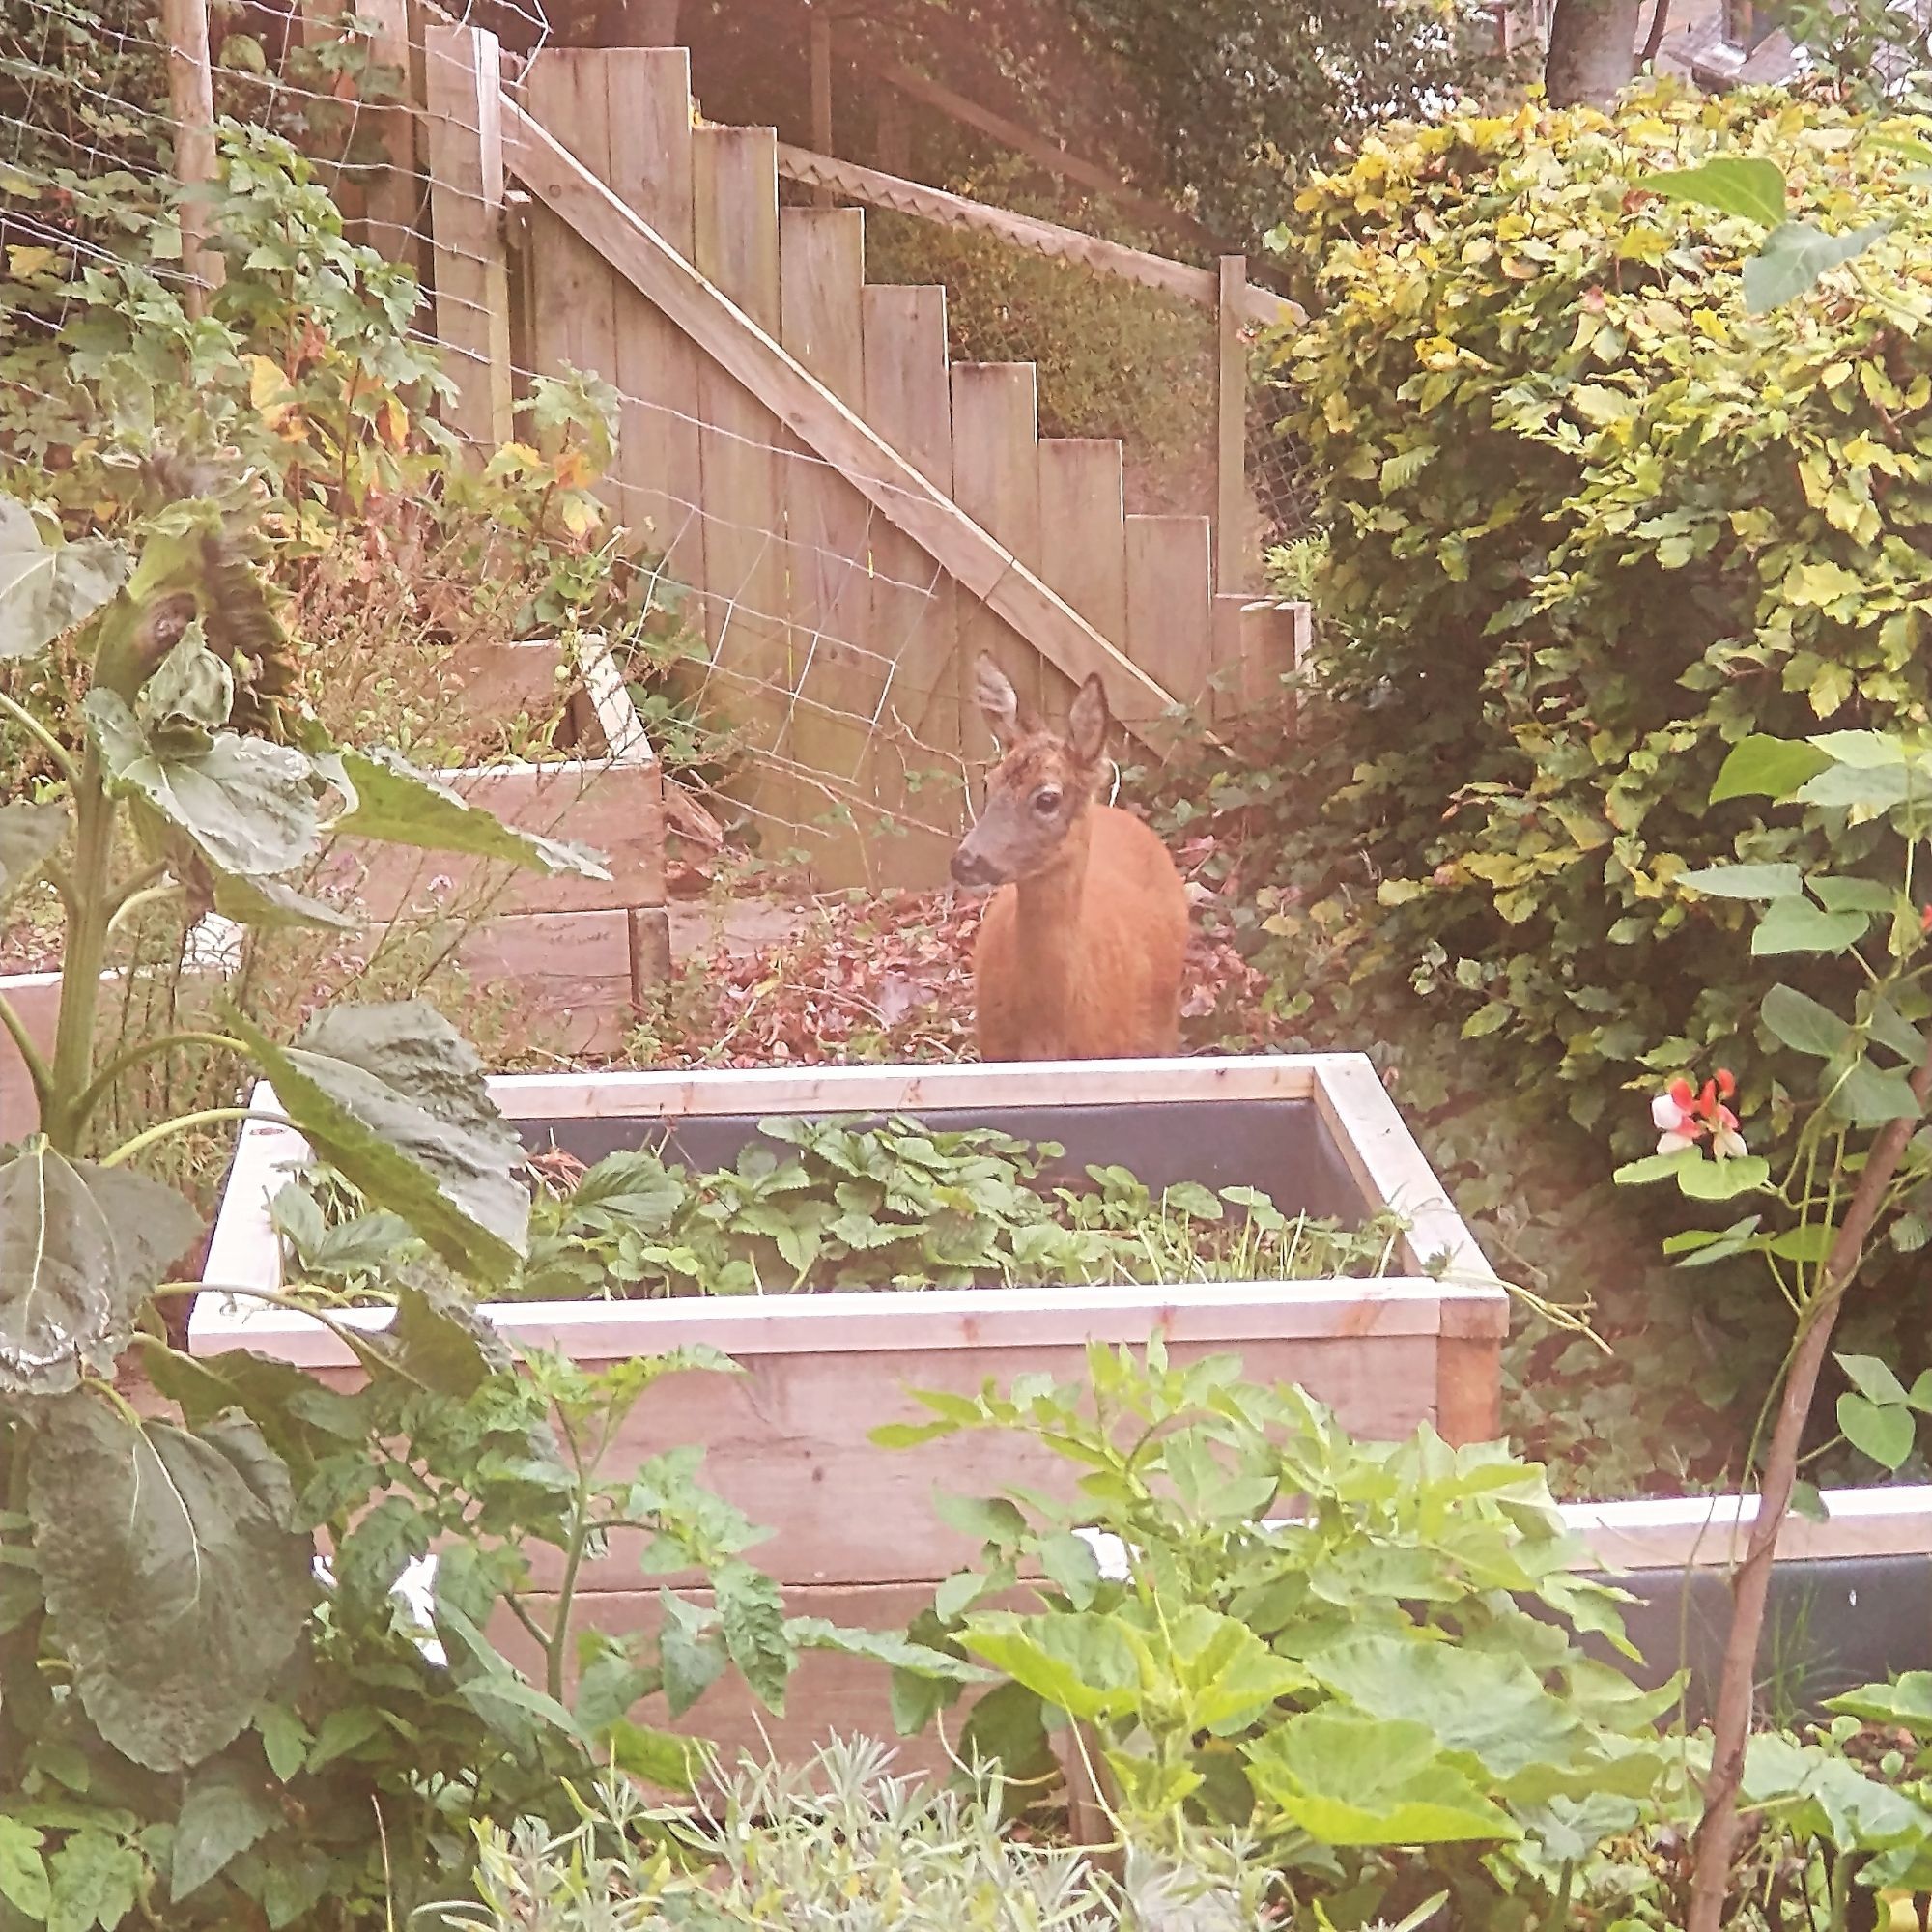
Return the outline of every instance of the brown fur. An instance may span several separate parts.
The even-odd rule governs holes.
[[[1094,802],[1106,766],[1107,707],[1099,679],[1092,676],[1073,700],[1065,738],[1052,735],[1020,708],[1009,681],[982,658],[979,698],[1007,754],[988,779],[984,810],[954,855],[953,873],[964,884],[998,884],[978,939],[974,962],[978,1042],[982,1061],[1163,1056],[1178,1049],[1180,983],[1188,934],[1188,903],[1180,877],[1155,833],[1130,813]]]

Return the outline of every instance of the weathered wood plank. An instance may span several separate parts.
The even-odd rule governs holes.
[[[1032,363],[963,363],[952,367],[954,497],[960,508],[1026,566],[1037,569],[1040,553],[1037,370]],[[1024,702],[1042,709],[1048,696],[1045,668],[1037,653],[1013,654],[1009,629],[991,609],[962,603],[959,621],[961,654],[969,668],[983,651],[999,660]],[[969,753],[987,753],[992,741],[977,712],[963,724]]]
[[[853,823],[809,843],[815,874],[826,887],[880,883],[871,859],[880,842],[872,810],[871,724],[892,667],[868,642],[870,503],[835,469],[801,449],[784,460],[791,623],[800,681],[792,729],[792,755],[801,766],[848,795]],[[856,412],[865,408],[863,330],[864,218],[860,210],[788,206],[781,215],[781,335],[782,346],[828,390]]]
[[[425,129],[435,243],[436,334],[459,395],[446,409],[446,422],[483,458],[510,438],[512,390],[508,270],[503,236],[504,166],[499,50],[494,34],[469,27],[432,26],[425,31]]]
[[[696,411],[701,355],[687,334],[626,282],[617,292],[618,365],[614,380],[624,398],[616,479],[621,517],[634,527],[647,523],[675,581],[696,586],[705,582],[700,439]],[[689,50],[675,46],[642,46],[606,52],[611,170],[606,178],[615,194],[687,262],[696,248]]]
[[[564,222],[539,206],[531,214],[535,305],[531,319],[537,368],[555,376],[569,367],[617,383],[616,276],[606,260]],[[610,119],[606,89],[606,54],[594,49],[550,47],[537,54],[526,77],[526,99],[582,165],[604,180],[611,171]]]
[[[1215,591],[1226,595],[1248,588],[1250,499],[1246,475],[1249,348],[1244,332],[1244,299],[1247,288],[1245,256],[1224,254],[1219,265],[1216,470]]]
[[[503,118],[519,176],[554,210],[562,213],[639,288],[702,344],[708,355],[758,396],[814,450],[840,469],[888,518],[917,539],[958,582],[1075,680],[1096,670],[1105,678],[1116,716],[1141,730],[1167,706],[1167,695],[1001,545],[993,540],[795,362],[750,313],[684,263],[533,120],[506,99]]]
[[[882,848],[882,872],[888,883],[923,889],[943,884],[955,832],[963,826],[962,668],[957,646],[957,587],[912,537],[879,517],[872,527],[870,605],[866,632],[894,664],[882,724],[880,802],[900,827]],[[952,494],[952,437],[945,288],[879,285],[864,290],[865,417],[891,446],[944,496]]]
[[[1040,543],[1056,590],[1105,636],[1123,642],[1128,638],[1122,445],[1114,439],[1044,439],[1038,443]]]
[[[418,270],[421,265],[422,187],[417,174],[415,117],[411,104],[414,67],[408,0],[358,0],[355,13],[370,29],[370,56],[378,66],[400,72],[401,99],[361,110],[377,119],[376,140],[384,159],[364,170],[367,242],[388,261]]]
[[[1127,649],[1181,704],[1193,705],[1207,694],[1213,665],[1210,538],[1208,519],[1183,516],[1126,517]]]
[[[767,850],[781,851],[794,843],[802,821],[800,793],[790,772],[794,650],[788,627],[782,463],[785,426],[702,337],[697,394],[705,515],[705,626],[724,708],[761,756],[749,761],[738,794],[758,816]],[[780,330],[781,306],[774,130],[769,128],[705,127],[694,132],[695,267],[706,282],[770,341]]]

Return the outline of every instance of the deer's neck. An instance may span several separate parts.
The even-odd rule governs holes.
[[[1066,1013],[1085,965],[1081,938],[1083,901],[1088,878],[1092,816],[1084,812],[1069,831],[1055,866],[1020,882],[1018,889],[1017,950],[1031,1006],[1050,1027]]]

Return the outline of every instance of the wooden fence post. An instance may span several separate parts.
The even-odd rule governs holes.
[[[810,21],[810,46],[812,145],[819,154],[833,155],[832,29],[831,18],[815,6]],[[830,208],[835,204],[831,188],[821,185],[812,190],[816,206]]]
[[[1219,262],[1217,461],[1215,588],[1222,595],[1246,590],[1248,501],[1246,465],[1249,347],[1243,333],[1247,289],[1244,255],[1223,255]]]
[[[416,169],[415,85],[410,25],[410,0],[357,0],[356,14],[371,27],[371,54],[376,65],[400,71],[401,99],[371,109],[378,124],[378,136],[386,159],[370,170],[366,191],[366,223],[369,244],[387,261],[420,271],[419,234],[422,204]]]
[[[179,205],[183,269],[187,280],[186,304],[191,315],[201,314],[206,295],[223,284],[226,264],[208,244],[213,213],[207,195],[215,175],[212,74],[206,0],[163,0],[162,16],[167,42],[171,114],[175,129],[175,172],[184,191]]]
[[[505,190],[501,120],[500,54],[496,35],[478,28],[433,26],[425,34],[427,155],[431,184],[437,337],[451,361],[458,397],[446,407],[445,421],[485,459],[511,437],[512,406],[508,272],[503,220]]]

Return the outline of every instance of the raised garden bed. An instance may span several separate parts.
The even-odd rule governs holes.
[[[887,1453],[867,1439],[877,1424],[920,1418],[912,1388],[968,1391],[1028,1372],[1078,1377],[1089,1340],[1142,1345],[1158,1329],[1178,1356],[1236,1351],[1253,1379],[1300,1382],[1361,1435],[1395,1439],[1429,1419],[1453,1442],[1494,1435],[1508,1297],[1446,1200],[1365,1057],[1334,1055],[1114,1063],[498,1077],[493,1094],[533,1152],[556,1146],[588,1162],[619,1148],[665,1144],[668,1154],[702,1168],[728,1162],[768,1116],[913,1116],[934,1128],[982,1124],[1065,1146],[1070,1162],[1120,1163],[1156,1189],[1184,1181],[1263,1189],[1282,1208],[1356,1221],[1393,1209],[1408,1226],[1398,1272],[1376,1279],[1008,1289],[873,1290],[715,1299],[509,1303],[490,1311],[510,1341],[598,1365],[701,1343],[729,1353],[747,1373],[668,1378],[639,1412],[642,1433],[620,1452],[637,1459],[680,1442],[705,1445],[704,1479],[775,1535],[757,1550],[796,1611],[885,1628],[902,1623],[973,1550],[967,1539],[935,1520],[933,1489],[984,1494],[1010,1483],[1064,1484],[1064,1468],[1020,1463],[988,1437]],[[308,1149],[294,1131],[264,1121],[244,1127],[214,1232],[188,1344],[200,1355],[243,1347],[338,1378],[355,1373],[340,1342],[307,1317],[221,1294],[219,1286],[278,1287],[283,1265],[269,1203]],[[796,1700],[809,1733],[885,1722],[883,1674],[838,1658],[812,1659]],[[613,1629],[655,1616],[655,1579],[639,1579],[633,1551],[615,1548],[588,1576],[585,1616]],[[706,1707],[706,1727],[732,1734],[735,1715]],[[271,1114],[273,1094],[260,1087],[253,1105]]]
[[[474,922],[456,956],[480,989],[500,988],[540,1014],[548,1032],[543,1043],[566,1055],[617,1049],[648,989],[668,978],[670,954],[665,874],[665,778],[615,662],[600,638],[582,637],[572,652],[556,639],[486,645],[454,668],[464,714],[479,725],[554,710],[560,675],[571,683],[556,756],[442,770],[438,776],[465,798],[524,831],[586,846],[602,856],[611,878],[534,874],[468,856],[347,841],[331,853],[321,876],[336,895],[352,899],[374,924],[444,917]]]

